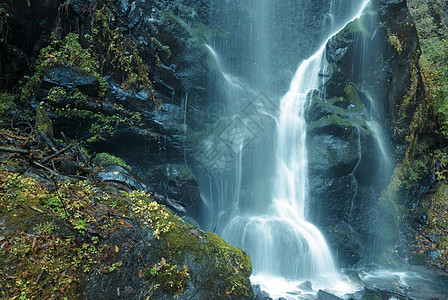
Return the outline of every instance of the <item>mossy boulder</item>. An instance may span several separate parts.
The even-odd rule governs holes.
[[[99,153],[93,158],[92,163],[98,167],[103,167],[113,165],[117,165],[129,170],[132,170],[132,168],[126,164],[125,160],[119,157],[117,157],[111,154],[103,152],[104,153]]]
[[[154,202],[151,195],[143,192],[121,192],[113,187],[79,181],[52,182],[39,173],[34,173],[33,177],[41,177],[39,181],[31,177],[4,170],[0,179],[0,224],[3,233],[0,237],[0,281],[3,295],[8,298],[21,297],[32,299],[53,297],[75,299],[110,299],[121,297],[128,299],[140,299],[148,297],[159,299],[254,299],[249,279],[252,269],[250,257],[240,249],[231,247],[218,236],[187,225],[178,217],[170,213],[164,206]]]

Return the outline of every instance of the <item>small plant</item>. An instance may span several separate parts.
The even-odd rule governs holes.
[[[53,222],[45,222],[39,224],[34,227],[34,231],[39,234],[50,235],[58,229],[58,225],[57,227]]]
[[[188,280],[190,276],[188,272],[188,268],[184,265],[181,267],[168,263],[165,258],[162,257],[160,262],[157,263],[147,270],[148,274],[146,276],[154,278],[155,284],[157,287],[161,287],[168,295],[172,296],[179,296],[183,294]]]
[[[5,117],[15,108],[15,104],[14,102],[17,96],[8,92],[3,92],[1,93],[0,94],[0,117]]]
[[[402,45],[399,39],[396,35],[390,35],[388,41],[394,48],[400,56],[400,53],[401,55],[403,48],[402,50]]]
[[[98,167],[103,167],[107,165],[118,165],[123,167],[129,170],[132,170],[132,168],[126,164],[126,162],[121,158],[115,156],[108,153],[98,153],[93,160],[93,163]]]
[[[34,93],[37,87],[40,85],[45,69],[58,65],[64,65],[78,69],[87,74],[93,75],[99,81],[100,87],[100,97],[104,97],[107,89],[104,78],[99,74],[99,64],[97,59],[94,54],[91,53],[90,49],[83,49],[78,41],[79,35],[71,33],[65,37],[63,41],[53,41],[53,43],[46,47],[42,48],[34,67],[35,71],[33,75],[24,77],[24,84],[21,88],[20,98],[24,101],[28,100]],[[52,94],[56,92],[56,96],[60,96],[61,90],[57,87]]]

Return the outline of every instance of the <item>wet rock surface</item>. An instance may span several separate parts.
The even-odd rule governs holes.
[[[392,132],[387,129],[404,120],[400,120],[394,107],[402,100],[404,94],[411,83],[410,72],[418,56],[418,42],[415,28],[405,22],[413,22],[404,1],[373,2],[373,7],[378,7],[378,13],[368,13],[349,24],[329,41],[326,47],[326,56],[330,66],[328,70],[320,72],[327,77],[324,88],[325,94],[322,100],[317,93],[310,93],[310,108],[307,113],[308,131],[307,139],[309,162],[311,210],[310,215],[317,224],[327,229],[326,234],[333,249],[337,249],[337,258],[344,265],[351,266],[364,256],[372,240],[384,238],[386,230],[389,238],[396,235],[396,225],[392,221],[386,226],[380,226],[390,206],[378,202],[392,172],[391,159],[384,156],[385,145],[391,153]],[[406,39],[399,54],[390,42],[390,37],[392,33]],[[392,208],[389,220],[395,219]],[[378,128],[385,128],[380,137]],[[399,136],[393,136],[398,142]],[[380,227],[384,235],[380,234]]]

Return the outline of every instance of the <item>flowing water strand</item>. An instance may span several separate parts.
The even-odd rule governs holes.
[[[305,212],[307,196],[307,161],[305,112],[307,105],[307,93],[318,88],[322,85],[322,79],[319,75],[319,71],[325,67],[324,51],[330,36],[316,53],[300,65],[291,83],[289,90],[281,100],[280,113],[277,126],[277,139],[276,154],[277,160],[276,179],[273,189],[272,203],[267,211],[262,215],[252,216],[240,213],[236,214],[225,229],[223,235],[226,239],[234,241],[251,255],[255,274],[269,274],[269,276],[281,276],[292,280],[307,279],[337,278],[337,271],[329,248],[319,230],[305,219]],[[353,21],[359,16],[369,1],[365,0],[358,14],[349,21]]]

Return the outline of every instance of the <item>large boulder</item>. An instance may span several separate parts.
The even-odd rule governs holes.
[[[230,246],[214,233],[207,233],[185,224],[183,220],[169,212],[164,206],[156,203],[150,194],[137,191],[124,192],[110,185],[93,181],[77,181],[70,177],[58,176],[64,181],[53,181],[46,170],[40,171],[30,166],[25,158],[15,157],[13,162],[3,156],[0,166],[2,171],[0,213],[0,281],[5,298],[13,298],[23,295],[26,282],[31,280],[35,283],[26,289],[27,295],[39,295],[44,298],[51,297],[77,299],[110,299],[122,297],[128,299],[140,299],[148,297],[164,300],[181,298],[196,299],[255,299],[249,278],[252,270],[250,258],[244,251]]]

